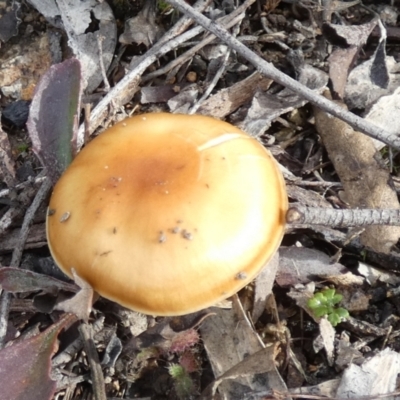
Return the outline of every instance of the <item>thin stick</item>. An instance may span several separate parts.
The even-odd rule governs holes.
[[[0,349],[4,348],[7,329],[8,323],[8,319],[10,308],[11,299],[10,294],[9,292],[3,291],[0,298]]]
[[[82,323],[78,329],[83,340],[83,344],[87,357],[88,361],[90,365],[91,372],[92,386],[95,400],[107,400],[105,389],[105,384],[104,377],[100,363],[99,358],[92,336],[92,327],[86,323]]]
[[[99,54],[99,58],[101,73],[103,78],[104,86],[105,91],[108,92],[110,91],[110,86],[105,68],[104,64],[103,55],[103,42],[105,38],[105,37],[101,35],[97,35],[97,41]]]
[[[37,210],[50,189],[52,184],[49,178],[46,178],[39,189],[32,203],[27,210],[21,227],[19,240],[17,245],[13,252],[10,267],[19,267],[21,260],[23,251],[28,235],[30,226]],[[3,291],[1,298],[0,311],[0,349],[4,347],[8,321],[8,316],[10,308],[11,297],[10,293]]]
[[[226,68],[227,63],[230,56],[231,50],[228,48],[226,48],[225,54],[223,58],[222,62],[219,68],[215,74],[210,84],[208,85],[200,99],[196,102],[196,104],[192,106],[188,113],[193,114],[197,112],[197,111],[209,96],[217,84],[222,75]]]
[[[26,212],[21,228],[20,233],[19,242],[17,246],[13,252],[10,267],[18,267],[21,261],[22,255],[23,250],[29,233],[30,226],[37,211],[44,199],[48,193],[52,186],[52,181],[48,178],[46,178],[41,185],[34,199],[29,207]]]
[[[26,187],[33,184],[41,183],[46,179],[48,179],[44,176],[38,176],[40,177],[33,178],[29,177],[28,180],[16,185],[14,188],[16,190],[24,189]],[[11,192],[10,189],[4,189],[0,191],[0,198],[4,197],[9,196]]]
[[[367,135],[383,142],[390,146],[400,149],[400,138],[393,134],[357,116],[342,108],[335,103],[318,94],[281,72],[270,63],[261,58],[235,38],[226,30],[204,16],[195,10],[182,0],[168,0],[169,3],[192,18],[206,29],[212,32],[234,50],[256,67],[258,71],[267,77],[294,91],[318,107],[343,120],[357,130]]]
[[[184,53],[173,60],[165,66],[156,70],[146,75],[142,79],[142,83],[145,83],[157,77],[165,74],[177,66],[182,64],[187,61],[191,58],[200,50],[208,44],[212,43],[216,39],[216,35],[210,34],[198,43],[192,46]],[[242,15],[251,4],[254,3],[254,0],[247,0],[230,14],[226,16],[219,18],[217,21],[227,29],[231,28],[239,23],[239,21],[243,20],[243,15]]]

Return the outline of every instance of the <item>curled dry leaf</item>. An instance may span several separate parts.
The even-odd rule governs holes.
[[[278,374],[275,368],[275,358],[276,346],[270,346],[259,351],[247,357],[220,376],[206,388],[202,395],[201,399],[214,398],[217,388],[220,387],[220,393],[223,385],[230,382],[233,390],[232,392],[226,392],[227,398],[234,400],[243,399],[247,388],[244,388],[234,383],[240,382],[241,379],[248,378],[251,380],[261,380],[265,374]],[[266,387],[265,382],[260,391],[264,391],[270,389],[280,391],[287,391],[283,388],[271,387],[279,381],[279,379],[271,379],[267,380],[269,387]],[[240,391],[244,389],[244,393]]]
[[[334,361],[334,348],[335,330],[331,324],[325,316],[319,322],[319,328],[323,346],[326,352],[327,357],[329,366],[332,366]]]
[[[305,284],[318,280],[339,283],[354,287],[363,283],[364,279],[351,273],[345,266],[339,263],[333,263],[330,257],[324,253],[315,249],[294,246],[292,247],[281,247],[280,252],[280,257],[279,268],[276,280],[279,285],[283,287],[289,287],[300,283]]]
[[[342,333],[341,337],[338,341],[337,346],[337,356],[335,360],[335,368],[341,371],[353,363],[359,365],[364,361],[363,353],[359,351],[356,347],[354,343],[350,342],[348,334]]]
[[[398,135],[398,128],[400,125],[400,115],[399,111],[400,107],[400,87],[391,94],[386,96],[382,96],[372,107],[364,118],[394,134]],[[379,150],[386,146],[381,141],[373,140],[377,150]]]
[[[397,378],[400,371],[400,354],[388,348],[387,348],[370,359],[360,366],[352,364],[345,371],[343,375],[335,397],[340,398],[360,398],[367,396],[381,399],[381,395],[385,395],[395,391],[397,386]],[[384,370],[384,376],[381,375]]]
[[[265,265],[261,271],[257,276],[254,282],[254,303],[252,313],[252,320],[254,324],[256,323],[264,311],[266,307],[267,301],[269,296],[272,292],[272,288],[275,280],[275,278],[280,262],[279,252],[276,252],[272,259]]]
[[[84,321],[88,321],[92,306],[93,302],[94,292],[91,286],[76,274],[75,270],[71,270],[73,274],[75,283],[82,289],[71,298],[57,304],[53,309],[64,311],[68,313],[73,313],[80,319]]]
[[[341,100],[344,96],[345,88],[349,71],[353,65],[356,57],[361,48],[366,42],[373,29],[377,24],[377,18],[367,23],[357,26],[350,25],[352,26],[337,25],[326,23],[323,26],[323,32],[325,37],[333,44],[337,45],[337,46],[329,57],[329,74],[334,91]]]
[[[227,310],[216,309],[214,315],[204,321],[200,329],[204,345],[214,373],[217,378],[215,382],[208,387],[202,398],[208,398],[218,388],[221,395],[232,400],[244,399],[244,394],[250,390],[263,390],[272,389],[280,391],[287,391],[286,386],[275,367],[274,361],[276,354],[276,346],[270,346],[266,350],[260,341],[257,334],[244,317],[243,313],[237,309]],[[269,387],[266,387],[265,382],[269,382]]]
[[[70,315],[66,315],[59,321],[38,335],[32,337],[5,348],[0,351],[0,376],[1,400],[30,400],[34,399],[47,400],[52,399],[56,388],[56,382],[50,379],[51,358],[58,348],[57,337],[61,330],[67,328],[76,320],[74,316]]]
[[[216,94],[205,100],[198,110],[197,112],[204,115],[209,115],[218,118],[223,118],[235,111],[241,106],[251,100],[254,96],[257,90],[267,90],[271,84],[272,80],[262,76],[259,72],[254,72],[253,74],[239,82],[236,83],[230,87],[219,90]]]
[[[371,70],[374,64],[376,69],[376,62],[373,58],[357,66],[350,73],[347,82],[345,92],[345,102],[350,109],[364,109],[368,108],[376,102],[381,96],[393,93],[400,85],[400,78],[398,73],[399,65],[394,59],[393,57],[385,57],[384,62],[389,75],[389,81],[387,87],[382,88],[372,82],[371,77]]]
[[[389,172],[385,167],[380,155],[376,150],[372,139],[354,130],[346,123],[315,107],[314,111],[317,129],[327,150],[328,154],[343,185],[345,196],[345,200],[352,208],[400,209],[396,192],[390,184],[391,180]],[[369,226],[360,236],[363,244],[376,251],[388,253],[393,245],[397,242],[400,236],[400,227],[388,226]]]
[[[70,292],[76,292],[78,288],[75,285],[64,282],[46,275],[33,272],[18,268],[4,267],[6,268],[0,268],[0,287],[5,290],[12,293],[22,293],[38,291],[39,290],[48,293],[53,293],[62,290]]]
[[[156,23],[156,8],[157,4],[156,0],[146,0],[142,9],[137,16],[129,19],[125,22],[124,32],[119,36],[119,41],[124,44],[132,44],[134,43],[138,45],[142,44],[149,48],[164,32],[161,26]]]
[[[278,117],[302,106],[307,103],[306,99],[290,90],[285,88],[279,94],[271,94],[258,90],[255,95],[246,117],[239,127],[249,134],[254,137],[258,137],[264,133],[271,125],[274,120]],[[320,71],[306,64],[302,63],[302,65],[297,65],[298,69],[299,81],[309,88],[317,92],[321,92],[328,82],[328,76],[322,71]]]
[[[21,5],[19,2],[13,1],[10,7],[8,3],[3,1],[0,7],[0,41],[6,42],[12,37],[18,35],[18,27],[21,22],[21,20],[18,15]]]
[[[110,7],[106,1],[88,0],[84,1],[76,0],[65,0],[61,1],[49,0],[30,0],[30,2],[47,20],[58,28],[63,28],[67,34],[68,38],[68,44],[82,65],[83,78],[87,83],[86,90],[89,94],[98,87],[103,80],[101,69],[102,62],[106,71],[111,63],[116,45],[117,36],[115,19]],[[97,30],[91,31],[92,25],[97,25]]]
[[[382,269],[377,268],[372,265],[363,262],[359,262],[357,270],[360,275],[365,277],[366,281],[369,285],[374,286],[379,282],[384,283],[391,285],[398,286],[400,283],[400,277],[395,272],[391,271],[386,271]]]

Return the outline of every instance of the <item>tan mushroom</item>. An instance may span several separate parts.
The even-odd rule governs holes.
[[[154,315],[180,315],[200,310],[232,295],[251,281],[275,253],[280,244],[284,231],[287,197],[283,178],[273,157],[259,142],[232,125],[206,116],[156,113],[141,115],[122,121],[98,136],[81,151],[55,186],[50,202],[47,220],[47,233],[50,250],[58,266],[70,277],[72,268],[101,295],[133,310]]]

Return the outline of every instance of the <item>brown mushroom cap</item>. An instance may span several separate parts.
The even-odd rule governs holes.
[[[206,116],[155,114],[141,115],[122,121],[98,136],[81,151],[55,186],[50,202],[47,220],[47,233],[50,250],[58,266],[70,277],[72,268],[101,295],[134,310],[153,315],[180,315],[200,310],[230,296],[250,282],[274,254],[280,244],[284,230],[287,199],[283,178],[273,157],[260,143],[232,125]]]

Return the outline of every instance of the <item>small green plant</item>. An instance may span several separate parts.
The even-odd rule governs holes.
[[[168,368],[168,372],[173,379],[176,393],[179,398],[183,399],[187,398],[193,394],[194,390],[194,384],[192,379],[189,374],[183,366],[178,364],[171,364]]]
[[[161,13],[162,12],[163,12],[172,7],[165,1],[161,0],[159,0],[158,3],[158,7]]]
[[[308,300],[307,305],[312,311],[315,317],[319,318],[326,315],[329,322],[334,326],[335,326],[343,320],[349,317],[349,312],[344,308],[335,306],[342,300],[343,296],[336,293],[335,289],[326,289],[320,292],[316,292],[312,298]]]
[[[25,152],[29,149],[29,145],[26,143],[22,143],[17,146],[17,149],[19,153],[23,153]]]

